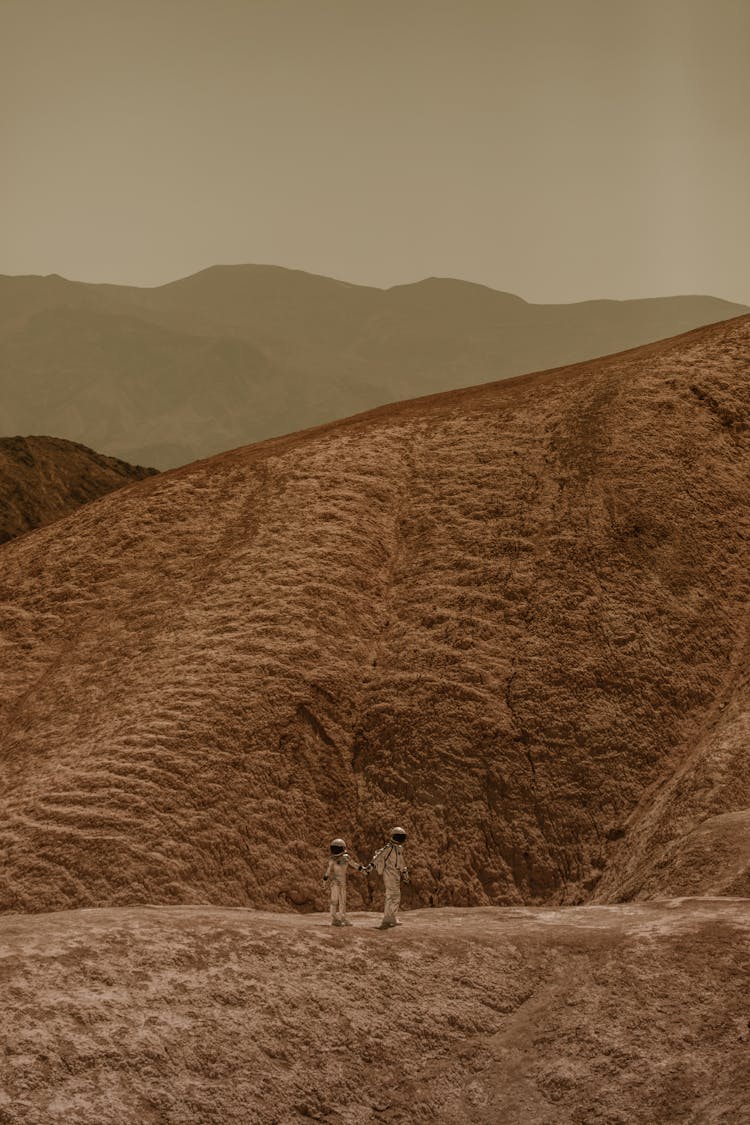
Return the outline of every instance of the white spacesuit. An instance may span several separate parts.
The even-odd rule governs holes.
[[[401,890],[401,881],[409,883],[409,874],[404,855],[404,846],[407,836],[403,828],[397,827],[392,830],[390,841],[374,855],[366,871],[374,869],[383,876],[385,893],[384,914],[379,928],[386,929],[401,924],[397,916],[400,904]]]
[[[337,926],[349,926],[353,924],[346,918],[346,885],[347,869],[351,867],[361,872],[365,868],[349,856],[346,850],[346,845],[343,839],[337,838],[330,844],[330,856],[325,874],[323,876],[323,885],[330,887],[330,902],[331,924]]]

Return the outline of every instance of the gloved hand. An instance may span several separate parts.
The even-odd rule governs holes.
[[[407,884],[411,883],[410,882],[410,878],[408,870],[404,870],[402,873],[402,881]]]
[[[328,879],[328,875],[324,875],[322,878],[322,885],[325,887],[327,885]]]
[[[363,872],[366,870],[364,866],[365,865],[359,864],[357,866],[357,871],[359,872]]]

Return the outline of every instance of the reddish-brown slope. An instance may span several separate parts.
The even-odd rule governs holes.
[[[72,512],[83,504],[130,483],[154,474],[157,470],[132,465],[118,459],[102,455],[79,444],[58,438],[35,436],[0,438],[0,543],[34,528],[42,526]]]
[[[337,833],[365,856],[394,820],[407,822],[414,874],[413,905],[580,900],[600,884],[602,897],[648,893],[649,823],[658,782],[677,776],[741,700],[750,565],[750,319],[743,318],[595,363],[406,403],[314,431],[240,450],[144,482],[4,548],[0,573],[3,654],[0,902],[6,910],[155,901],[313,907],[324,846]],[[661,848],[709,815],[750,807],[747,756],[737,752],[707,813],[700,791],[682,818],[667,801],[659,826]]]

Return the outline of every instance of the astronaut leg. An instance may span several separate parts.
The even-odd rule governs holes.
[[[381,928],[388,928],[399,924],[396,916],[400,905],[400,875],[395,873],[386,872],[384,876],[385,897],[384,912],[383,918],[381,924]]]
[[[331,916],[331,925],[342,925],[339,917],[340,909],[340,902],[341,888],[339,884],[334,881],[331,886],[330,910]]]
[[[347,890],[345,882],[340,886],[339,895],[339,914],[340,920],[339,924],[345,926],[351,926],[352,923],[349,921],[346,915],[346,892]]]

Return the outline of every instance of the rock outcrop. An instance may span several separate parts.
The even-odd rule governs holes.
[[[82,505],[125,485],[155,474],[155,469],[131,465],[116,458],[105,456],[78,444],[62,439],[42,436],[18,437],[0,438],[0,543],[69,514]]]

